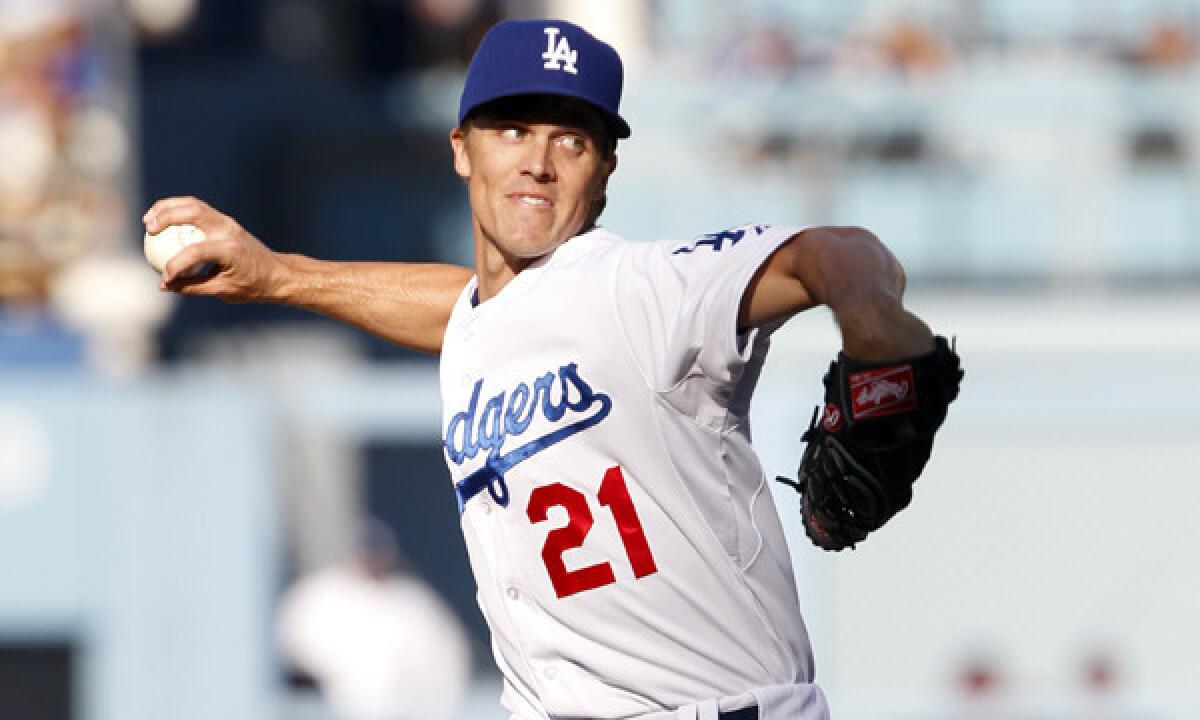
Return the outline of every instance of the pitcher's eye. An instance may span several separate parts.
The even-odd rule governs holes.
[[[566,149],[574,153],[583,153],[587,148],[586,141],[581,137],[577,135],[564,135],[559,138],[559,144]]]

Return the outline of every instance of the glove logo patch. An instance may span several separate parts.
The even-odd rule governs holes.
[[[830,401],[825,406],[821,422],[823,429],[828,433],[836,433],[842,428],[843,422],[843,417],[839,407]]]
[[[854,420],[886,416],[910,411],[917,408],[917,397],[914,391],[915,381],[911,364],[905,364],[880,368],[849,374],[848,377],[852,402],[851,415]]]

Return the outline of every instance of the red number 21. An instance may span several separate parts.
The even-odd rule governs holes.
[[[549,532],[542,550],[542,556],[557,596],[561,598],[586,590],[614,583],[615,577],[609,563],[603,562],[568,571],[562,558],[564,551],[581,547],[594,522],[593,516],[585,495],[561,483],[554,483],[533,489],[526,513],[533,524],[547,520],[548,508],[556,506],[563,507],[569,516],[568,524]],[[600,504],[612,512],[635,577],[640,578],[656,572],[657,568],[629,493],[621,469],[615,466],[606,471],[597,495]]]

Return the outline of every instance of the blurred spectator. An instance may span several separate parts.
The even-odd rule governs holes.
[[[1009,679],[1000,661],[992,652],[985,650],[975,650],[964,657],[955,669],[952,679],[955,692],[955,705],[945,713],[947,719],[960,720],[1017,720],[1020,716],[1014,707],[1010,697]]]
[[[351,563],[336,565],[302,578],[286,592],[279,612],[278,631],[282,652],[288,661],[314,678],[334,712],[345,720],[450,720],[461,702],[468,684],[470,655],[466,635],[458,619],[435,592],[404,568],[389,528],[377,522],[369,522],[364,533],[358,557]]]
[[[1119,683],[1119,677],[1115,661],[1109,654],[1101,652],[1093,652],[1084,657],[1080,669],[1079,678],[1085,697],[1085,705],[1080,720],[1116,719],[1118,711],[1112,706],[1114,692]]]
[[[1161,21],[1150,28],[1136,54],[1136,58],[1142,65],[1155,69],[1166,69],[1183,67],[1193,63],[1196,58],[1196,39],[1188,27],[1180,23],[1169,21]]]
[[[447,66],[464,70],[484,33],[493,25],[505,16],[495,0],[407,0],[419,28],[413,54],[415,64],[421,67]]]
[[[192,21],[196,13],[198,0],[127,0],[129,13],[138,26],[147,36],[156,37],[167,36],[180,32]]]
[[[919,78],[935,74],[948,68],[953,59],[950,44],[928,25],[907,18],[899,17],[870,23],[864,29],[847,34],[834,54],[840,67],[854,72],[888,71],[905,78]]]
[[[484,32],[504,16],[495,0],[364,0],[359,8],[362,49],[368,74],[386,78],[405,71],[441,68],[464,69]]]
[[[948,44],[929,27],[906,19],[899,19],[888,27],[879,39],[880,46],[891,67],[907,75],[919,75],[928,74],[944,69],[951,61],[951,54]]]
[[[800,38],[785,24],[763,22],[729,34],[731,40],[717,58],[719,72],[736,78],[753,77],[785,77],[795,70],[801,61]]]
[[[1130,720],[1144,716],[1134,711],[1125,692],[1126,684],[1121,662],[1117,652],[1104,648],[1096,648],[1081,656],[1077,671],[1080,704],[1073,716],[1078,720]]]
[[[5,159],[0,165],[0,302],[42,303],[47,297],[53,276],[66,265],[96,250],[111,250],[119,245],[124,224],[125,207],[119,180],[127,165],[128,142],[125,128],[106,102],[117,90],[101,72],[98,51],[84,4],[63,0],[17,0],[0,4],[0,156]]]

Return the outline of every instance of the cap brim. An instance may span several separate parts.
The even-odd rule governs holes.
[[[497,100],[524,96],[551,95],[574,99],[584,103],[598,112],[612,131],[617,139],[628,139],[631,135],[631,129],[627,122],[619,115],[589,99],[570,92],[565,92],[561,86],[548,85],[543,87],[523,88],[519,91],[511,92],[501,92],[494,95],[479,99],[469,108],[464,111],[459,119],[460,125],[469,116],[482,106]]]

